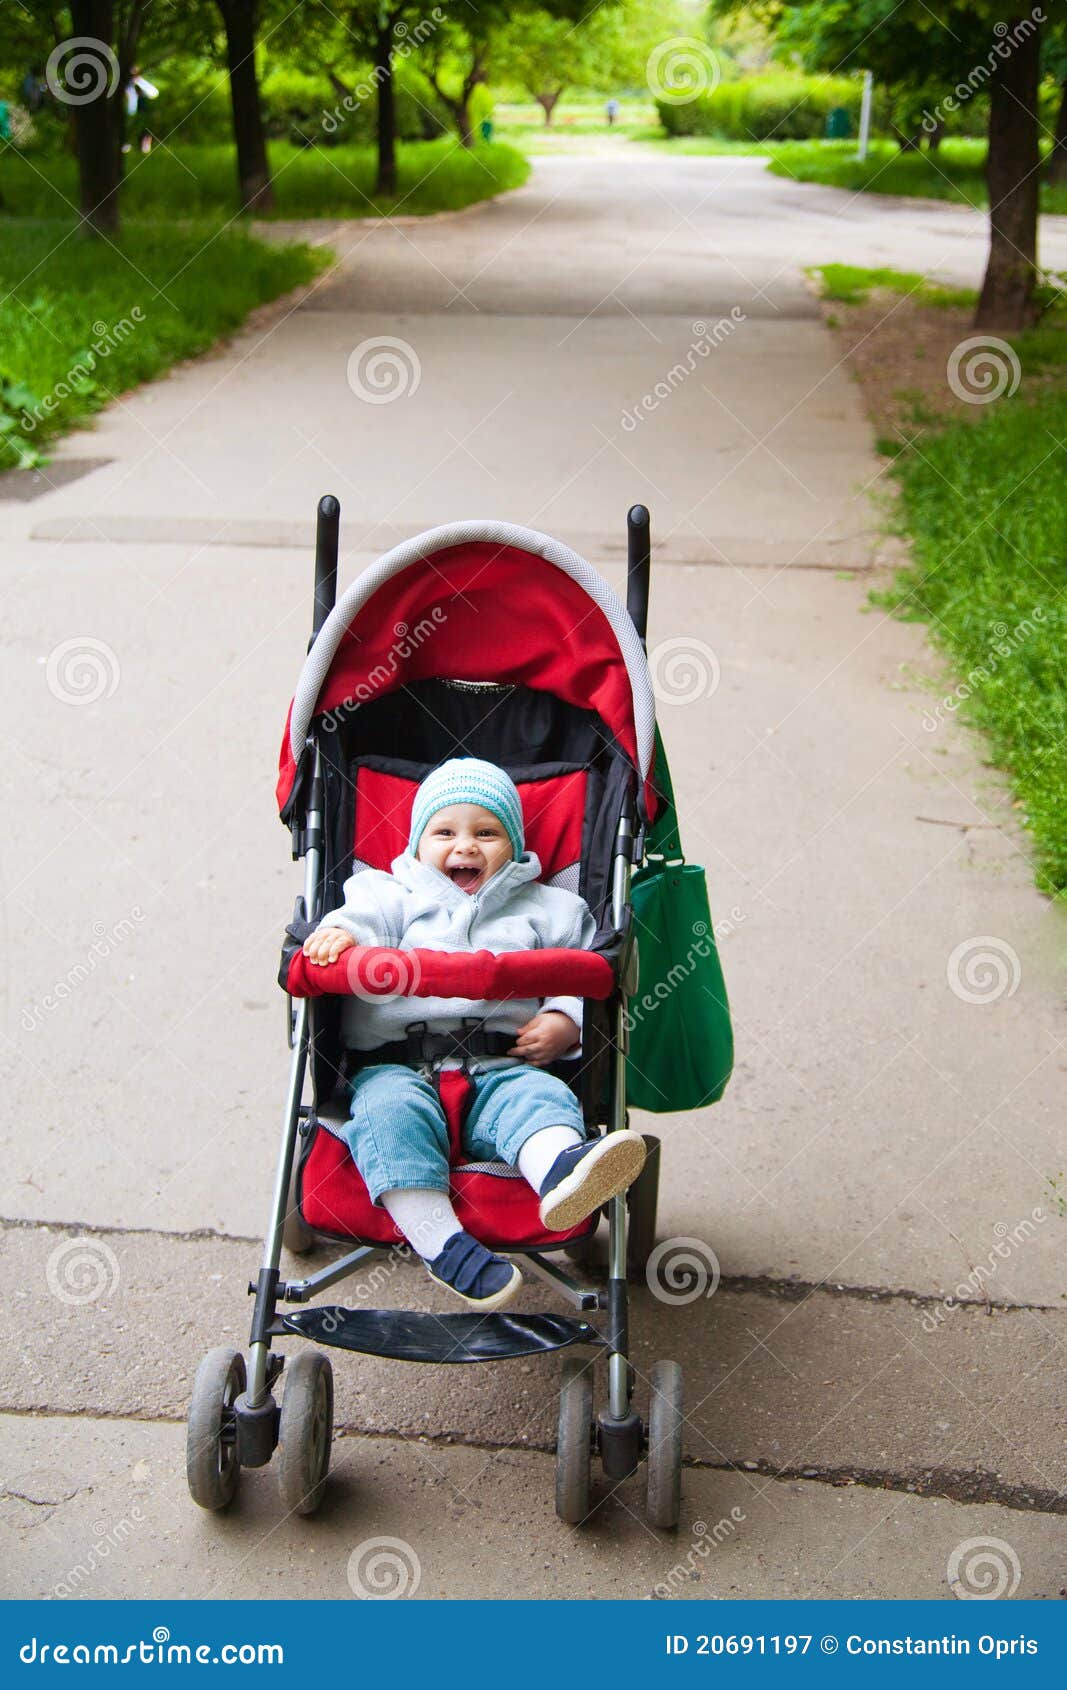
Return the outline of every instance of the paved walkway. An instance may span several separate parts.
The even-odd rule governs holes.
[[[424,1566],[423,1594],[679,1594],[947,1596],[947,1558],[964,1539],[990,1535],[1020,1561],[1019,1595],[1056,1595],[1063,1478],[1062,1219],[1048,1181],[1062,1166],[1063,918],[1037,898],[1005,787],[951,722],[924,728],[944,684],[920,631],[867,607],[881,471],[855,389],[814,309],[799,266],[819,261],[886,262],[976,281],[982,264],[981,221],[965,211],[857,199],[768,177],[754,160],[540,159],[528,187],[492,205],[430,223],[314,230],[344,248],[341,266],[298,301],[271,308],[230,346],[141,391],[62,444],[41,497],[0,506],[9,612],[4,702],[12,785],[6,852],[6,1279],[0,1509],[19,1546],[3,1577],[11,1591],[48,1593],[91,1558],[81,1594],[293,1594],[344,1594],[347,1556],[367,1536],[403,1536]],[[661,1232],[711,1245],[725,1276],[717,1295],[675,1309],[635,1296],[636,1363],[676,1353],[689,1378],[685,1515],[676,1544],[641,1525],[639,1487],[623,1486],[580,1535],[553,1522],[551,1468],[556,1364],[425,1371],[337,1358],[340,1482],[319,1523],[280,1523],[269,1473],[247,1476],[246,1498],[224,1523],[200,1518],[183,1496],[181,1420],[196,1360],[211,1343],[245,1339],[245,1282],[266,1215],[286,1069],[275,955],[299,880],[271,803],[278,739],[309,628],[313,504],[326,489],[342,497],[344,579],[397,537],[454,516],[493,515],[558,532],[620,584],[625,507],[649,502],[658,539],[649,647],[691,856],[706,863],[737,1024],[738,1073],[717,1110],[665,1120]],[[363,343],[386,335],[401,396],[371,404]],[[108,1281],[103,1297],[81,1303],[62,1274],[79,1236]],[[700,1522],[723,1524],[712,1556],[692,1554]],[[129,1519],[120,1551],[92,1558],[92,1544]],[[382,1298],[401,1305],[418,1282],[401,1268]]]

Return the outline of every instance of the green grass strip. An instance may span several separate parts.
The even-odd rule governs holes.
[[[71,223],[0,220],[0,467],[41,462],[46,442],[104,405],[117,394],[206,349],[239,325],[253,308],[315,277],[331,259],[326,249],[263,243],[239,228],[128,223],[117,244],[80,238]]]

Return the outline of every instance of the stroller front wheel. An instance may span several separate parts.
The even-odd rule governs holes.
[[[647,1463],[647,1516],[650,1524],[662,1530],[675,1530],[679,1520],[682,1452],[682,1369],[678,1362],[660,1360],[651,1368]]]
[[[287,1512],[309,1515],[316,1511],[322,1500],[330,1459],[333,1418],[333,1379],[330,1361],[318,1351],[306,1350],[299,1353],[287,1367],[279,1421],[279,1439],[275,1458],[282,1503]]]
[[[242,1354],[228,1347],[219,1347],[209,1352],[201,1363],[194,1382],[187,1427],[187,1481],[192,1498],[200,1507],[215,1511],[228,1506],[236,1490],[240,1473],[236,1436],[235,1401],[246,1389],[246,1368]]]
[[[592,1408],[593,1398],[591,1363],[572,1356],[564,1359],[561,1381],[556,1462],[556,1513],[563,1522],[573,1525],[581,1524],[589,1514],[590,1480],[593,1422]]]

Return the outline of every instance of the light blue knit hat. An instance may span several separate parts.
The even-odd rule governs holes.
[[[417,788],[412,809],[409,851],[414,856],[427,823],[436,812],[452,805],[462,803],[479,805],[496,816],[505,828],[516,860],[524,854],[524,828],[521,801],[516,787],[505,771],[489,762],[473,758],[457,758],[446,761],[428,775]]]

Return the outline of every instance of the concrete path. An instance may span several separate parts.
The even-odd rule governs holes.
[[[976,281],[982,260],[979,221],[965,211],[861,200],[768,177],[752,159],[541,159],[526,190],[455,218],[340,231],[343,264],[309,293],[269,310],[230,346],[139,392],[62,445],[35,498],[0,505],[9,613],[3,701],[12,796],[2,868],[5,895],[5,1357],[0,1490],[17,1592],[271,1595],[297,1569],[309,1594],[344,1594],[349,1554],[373,1535],[401,1536],[422,1567],[420,1594],[949,1595],[948,1557],[971,1538],[993,1537],[1017,1595],[1055,1595],[1062,1577],[1063,1220],[1054,1183],[1062,1163],[1064,918],[1037,897],[1005,787],[937,701],[948,687],[918,630],[868,607],[881,470],[859,402],[799,274],[808,262],[888,263]],[[246,1336],[245,1284],[266,1214],[287,1067],[275,957],[299,879],[271,805],[276,746],[308,633],[313,504],[326,489],[342,497],[344,580],[399,536],[455,516],[493,515],[558,532],[620,584],[625,506],[647,499],[658,539],[649,649],[691,857],[706,863],[737,1026],[738,1072],[717,1110],[641,1123],[665,1137],[661,1236],[699,1239],[722,1264],[719,1292],[675,1308],[635,1295],[635,1355],[643,1394],[651,1360],[677,1354],[687,1371],[686,1512],[677,1544],[647,1532],[633,1486],[603,1501],[583,1534],[556,1527],[550,1509],[556,1366],[418,1370],[337,1357],[340,1482],[319,1526],[280,1520],[270,1474],[252,1474],[232,1519],[201,1520],[182,1493],[180,1418],[202,1350]],[[383,405],[361,345],[386,336],[397,397]],[[382,1301],[422,1300],[423,1276],[400,1268]]]

